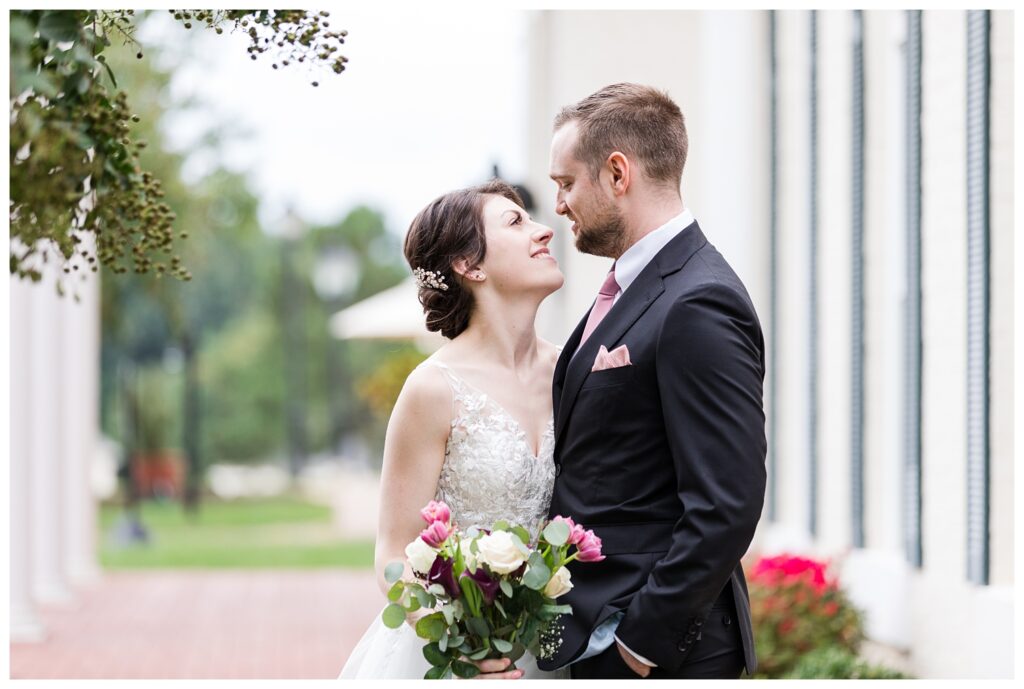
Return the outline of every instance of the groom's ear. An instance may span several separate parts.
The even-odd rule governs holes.
[[[613,193],[618,196],[623,195],[629,187],[631,180],[631,169],[629,160],[623,153],[616,151],[609,155],[606,161],[606,169],[609,173],[610,181]]]

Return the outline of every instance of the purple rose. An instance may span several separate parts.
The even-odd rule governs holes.
[[[461,576],[470,578],[480,589],[483,594],[485,602],[489,605],[493,603],[497,594],[499,587],[499,581],[487,574],[483,568],[477,568],[475,572],[471,574],[467,569]]]
[[[440,584],[446,591],[452,599],[458,597],[460,590],[453,573],[453,563],[452,561],[439,556],[435,560],[428,574],[427,579],[428,584]]]

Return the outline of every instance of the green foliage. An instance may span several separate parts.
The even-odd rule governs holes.
[[[784,677],[788,679],[908,679],[907,675],[889,668],[864,662],[848,650],[837,646],[823,646],[801,658],[794,669]]]
[[[104,53],[116,39],[133,46],[139,59],[143,56],[134,35],[134,10],[13,10],[10,15],[11,131],[10,145],[11,237],[10,271],[22,278],[41,280],[40,262],[59,261],[65,273],[109,267],[112,273],[167,274],[186,281],[192,278],[174,244],[189,234],[173,228],[177,216],[167,201],[161,179],[140,164],[140,154],[147,144],[133,135],[132,123],[141,120],[128,106],[128,96]],[[283,53],[282,67],[293,61],[327,65],[339,74],[347,60],[337,52],[347,32],[328,30],[327,13],[292,10],[170,11],[189,29],[193,18],[221,34],[226,24],[249,33],[251,58],[272,49]]]

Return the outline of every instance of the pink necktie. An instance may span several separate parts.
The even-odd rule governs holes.
[[[600,289],[595,304],[590,313],[580,343],[581,348],[591,334],[606,315],[613,305],[615,296],[620,290],[619,286],[615,279],[614,268],[614,264]]]

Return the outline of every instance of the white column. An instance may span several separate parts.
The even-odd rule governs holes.
[[[11,277],[10,282],[10,474],[10,623],[10,637],[12,642],[40,641],[46,637],[45,630],[38,617],[32,597],[31,584],[29,472],[31,453],[29,419],[32,390],[28,366],[28,361],[32,348],[30,325],[30,295],[35,286]]]
[[[64,577],[64,536],[62,526],[62,516],[66,507],[62,498],[62,472],[61,451],[63,376],[61,339],[63,330],[60,320],[60,306],[54,284],[54,258],[52,254],[44,280],[31,286],[31,328],[32,348],[29,358],[30,385],[32,389],[29,424],[31,435],[31,473],[30,514],[33,574],[33,592],[38,603],[49,604],[66,604],[71,602],[71,594]]]
[[[69,294],[60,305],[65,331],[61,341],[64,365],[64,393],[61,398],[64,419],[61,451],[65,468],[62,475],[65,510],[63,514],[64,552],[64,575],[71,584],[88,586],[99,578],[99,571],[96,561],[96,502],[92,494],[90,477],[93,460],[97,452],[99,416],[99,275],[90,273],[85,281],[77,284],[75,291],[81,299],[78,303]]]

